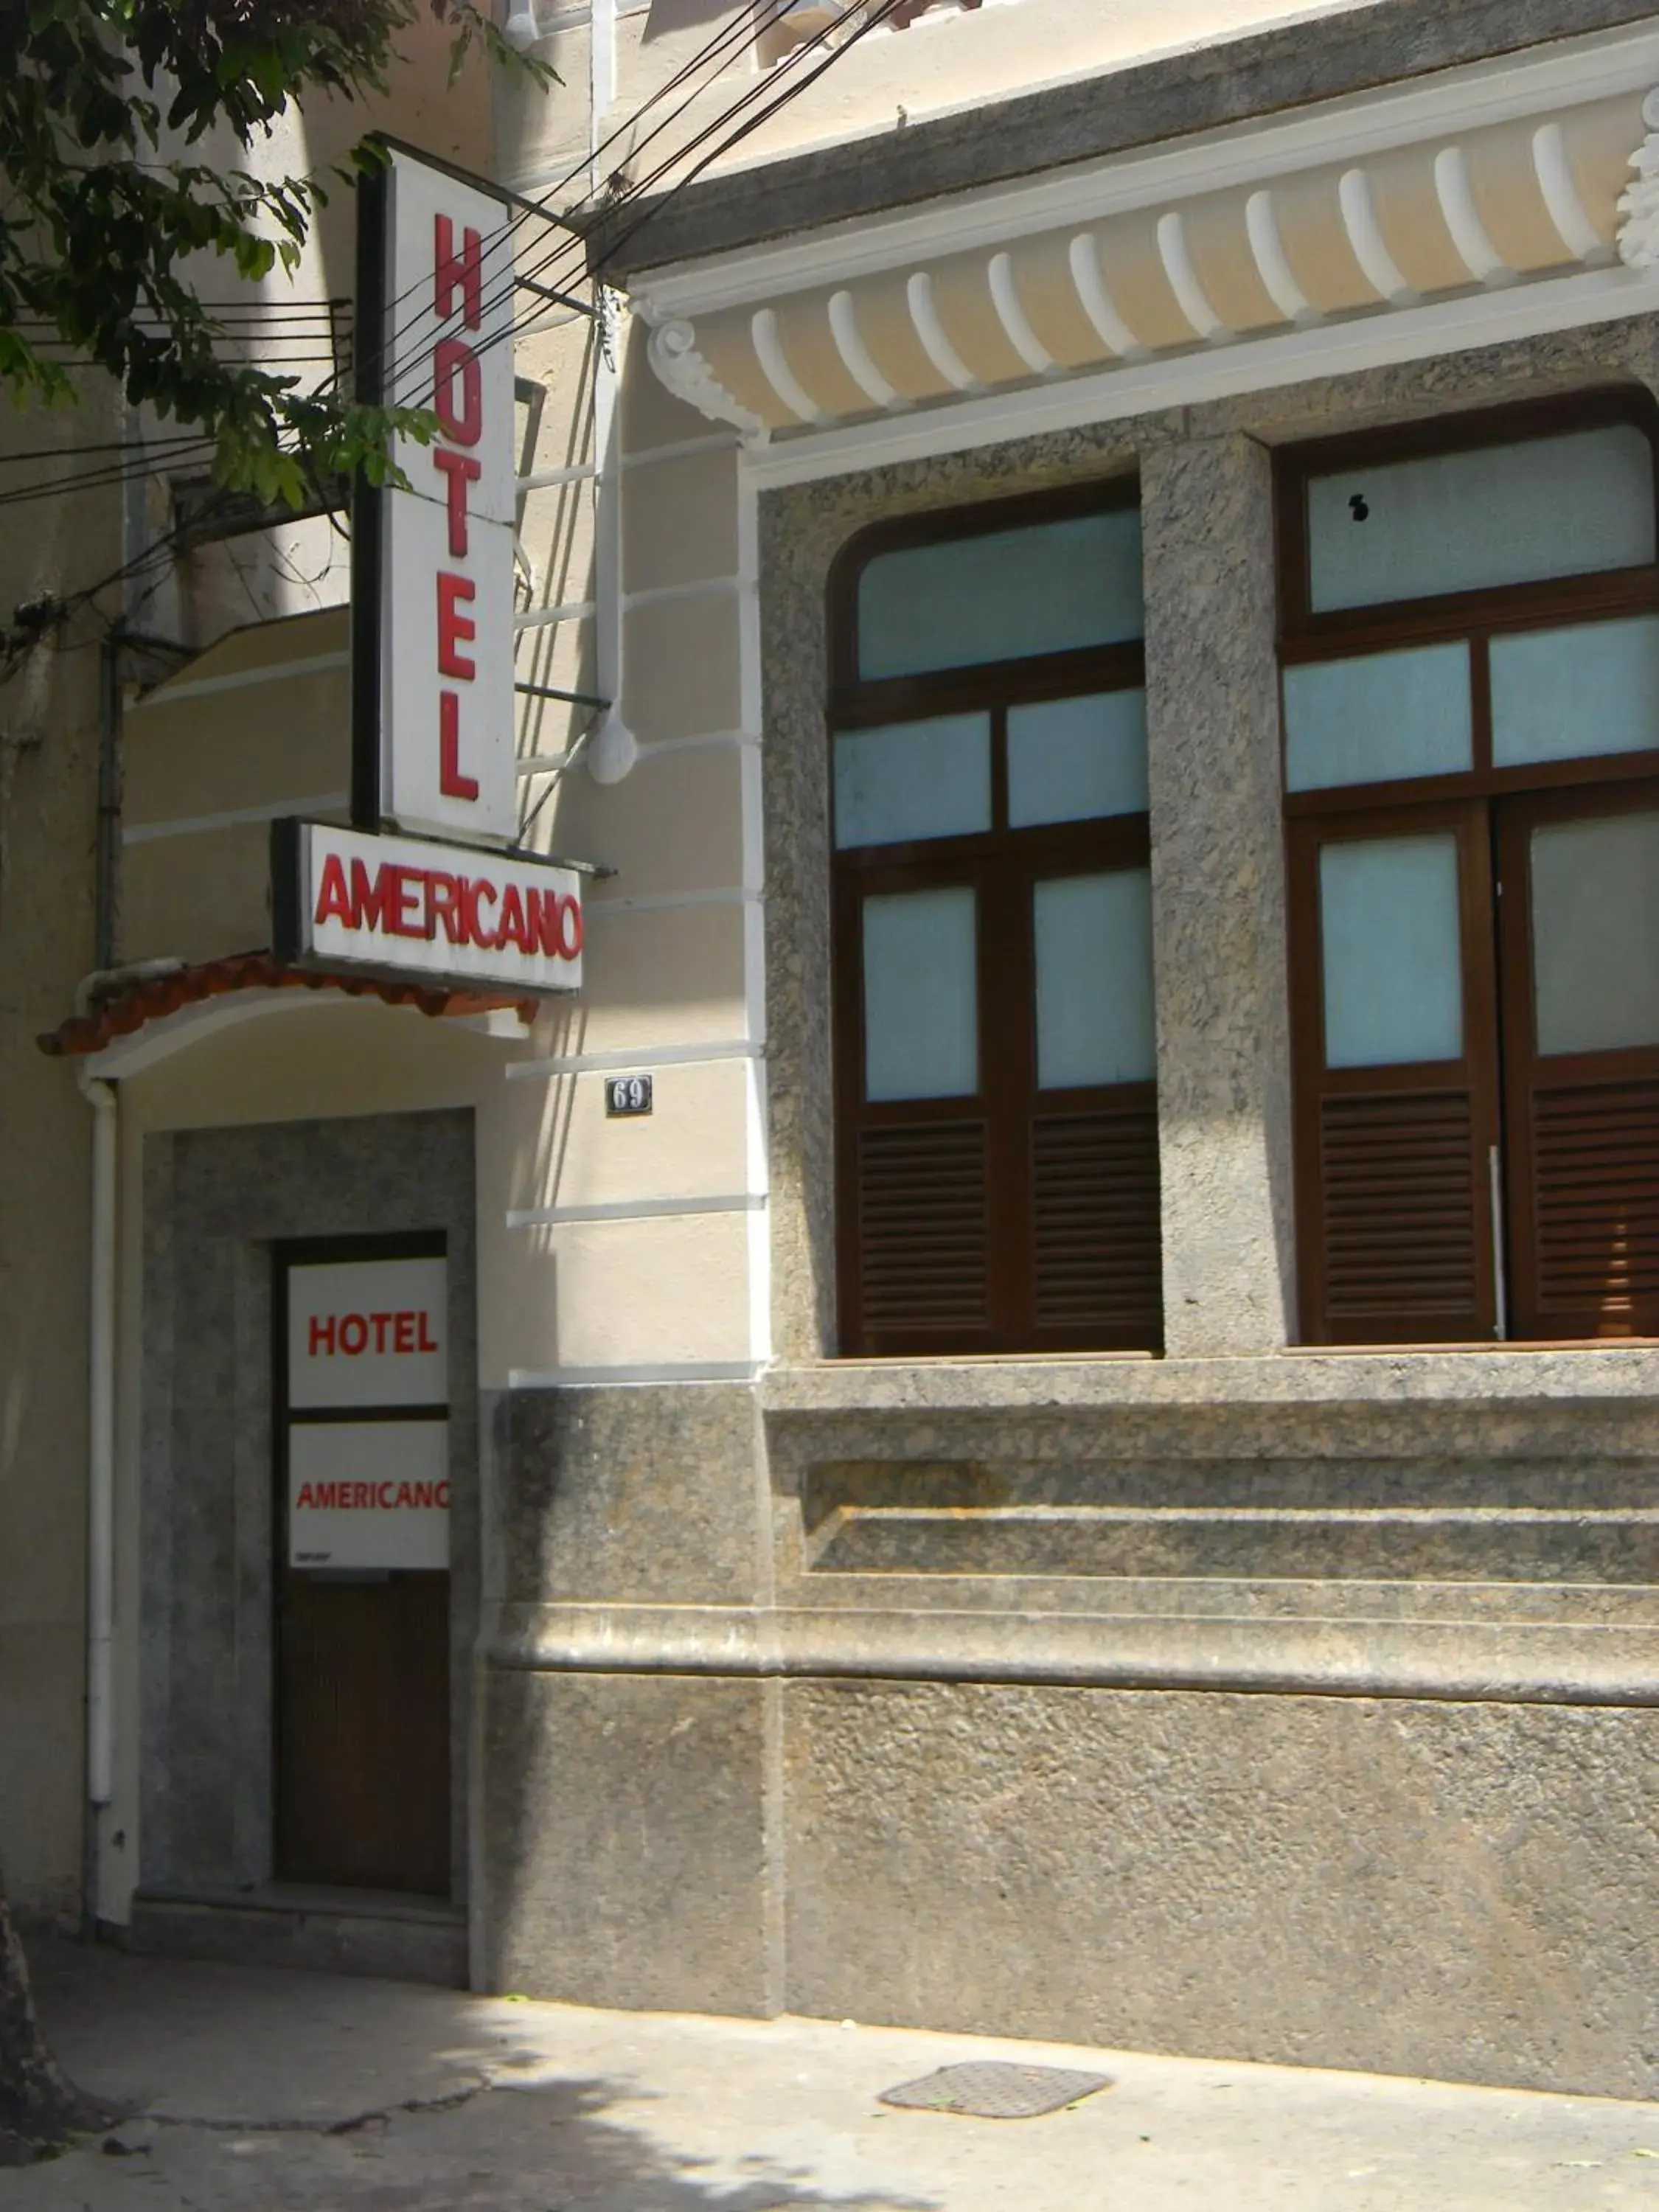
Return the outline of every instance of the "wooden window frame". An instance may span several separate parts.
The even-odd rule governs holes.
[[[844,1356],[883,1356],[1076,1350],[1158,1351],[1162,1328],[1123,1334],[1037,1323],[1035,1309],[1032,1149],[1015,1132],[1083,1115],[1156,1115],[1156,1081],[1052,1091],[1037,1090],[1032,888],[1039,881],[1149,866],[1150,841],[1146,813],[1014,828],[1008,825],[1007,729],[1010,709],[1050,700],[1145,688],[1145,639],[896,678],[861,678],[858,672],[858,600],[864,569],[892,552],[1139,507],[1139,481],[1131,477],[875,524],[848,543],[830,572],[828,740],[831,756],[832,941],[839,1340]],[[982,1329],[871,1326],[860,1303],[859,1142],[862,1131],[923,1124],[982,1126],[988,1157],[988,1321]],[[973,1097],[882,1102],[866,1100],[861,911],[866,896],[970,884],[977,892],[980,1087]],[[833,750],[837,735],[959,713],[985,713],[990,724],[992,828],[981,833],[842,849],[833,845]]]
[[[1548,438],[1621,422],[1640,429],[1650,445],[1656,520],[1659,525],[1659,403],[1648,392],[1622,386],[1308,442],[1279,451],[1274,459],[1279,620],[1281,787],[1286,838],[1297,1243],[1304,1344],[1443,1341],[1431,1328],[1407,1340],[1348,1334],[1328,1311],[1319,1121],[1320,1099],[1346,1090],[1433,1088],[1432,1073],[1409,1067],[1341,1072],[1325,1068],[1318,915],[1317,848],[1328,839],[1428,830],[1466,807],[1480,820],[1469,832],[1485,849],[1461,870],[1466,1054],[1474,1127],[1471,1175],[1481,1174],[1480,1145],[1496,1146],[1501,1164],[1502,1220],[1475,1194],[1485,1237],[1479,1267],[1480,1327],[1443,1340],[1489,1342],[1506,1319],[1523,1330],[1498,1339],[1508,1343],[1605,1341],[1579,1313],[1559,1335],[1526,1333],[1538,1315],[1508,1278],[1530,1280],[1533,1235],[1522,1135],[1507,1125],[1529,962],[1522,957],[1522,900],[1498,898],[1498,845],[1513,843],[1510,823],[1540,809],[1609,812],[1659,799],[1659,748],[1504,767],[1494,765],[1490,658],[1495,638],[1659,612],[1659,557],[1652,565],[1320,612],[1311,607],[1307,489],[1314,479],[1353,469]],[[1458,641],[1470,649],[1473,757],[1468,771],[1292,792],[1288,787],[1282,672],[1290,667]]]

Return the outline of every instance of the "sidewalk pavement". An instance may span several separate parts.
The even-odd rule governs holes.
[[[791,2019],[767,2022],[604,2012],[283,1971],[184,1964],[36,1944],[35,1970],[43,2019],[63,2060],[82,2086],[140,2115],[55,2162],[0,2176],[3,2212],[1582,2212],[1635,2206],[1659,2212],[1659,2106],[1218,2062],[1182,2060]],[[1091,2069],[1114,2076],[1105,2093],[1044,2118],[996,2122],[884,2108],[878,2094],[948,2063],[990,2059]]]

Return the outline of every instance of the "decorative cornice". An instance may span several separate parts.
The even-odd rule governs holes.
[[[1617,204],[1622,221],[1617,238],[1620,258],[1629,267],[1645,270],[1659,264],[1659,91],[1654,91],[1644,100],[1641,114],[1650,133],[1631,159],[1630,167],[1637,172],[1636,181],[1628,185]]]
[[[772,451],[757,463],[770,482],[849,465],[844,448],[870,447],[868,464],[981,441],[981,429],[1018,435],[1025,420],[1088,421],[1321,373],[1463,344],[1648,310],[1659,248],[1659,34],[1651,31],[1616,44],[1409,88],[1339,113],[1319,111],[1088,169],[1046,173],[1014,190],[939,203],[713,263],[653,270],[635,301],[655,330],[650,356],[672,390]]]
[[[709,419],[735,425],[748,443],[764,445],[771,434],[766,423],[725,388],[697,349],[696,330],[690,321],[675,318],[651,329],[647,351],[652,368],[667,389]]]

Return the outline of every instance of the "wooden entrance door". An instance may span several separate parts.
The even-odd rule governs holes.
[[[407,1239],[289,1247],[276,1255],[276,1874],[280,1881],[447,1896],[450,1887],[450,1729],[447,1316],[443,1240]]]

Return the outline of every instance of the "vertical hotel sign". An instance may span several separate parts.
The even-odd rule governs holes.
[[[385,161],[360,185],[357,394],[367,404],[430,409],[440,427],[431,445],[400,437],[392,450],[409,488],[359,488],[353,528],[353,823],[362,831],[387,827],[466,844],[509,843],[518,833],[513,679],[514,486],[512,258],[507,203],[488,187],[393,143],[384,144]]]
[[[303,968],[346,969],[539,995],[580,988],[583,921],[578,871],[514,848],[519,828],[514,732],[514,562],[515,482],[510,235],[507,200],[488,185],[382,140],[380,161],[360,184],[357,397],[363,402],[430,410],[438,428],[431,444],[400,437],[392,452],[406,483],[377,489],[361,478],[354,497],[352,549],[352,827],[280,819],[271,830],[273,946],[280,960]]]

